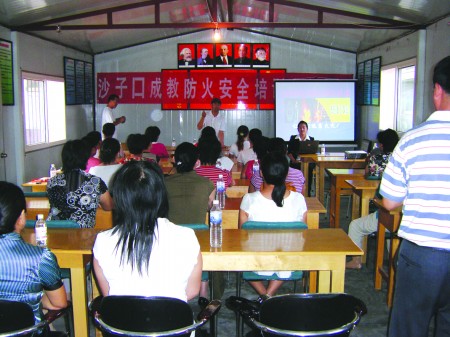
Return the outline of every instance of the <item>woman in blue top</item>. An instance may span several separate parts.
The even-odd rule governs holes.
[[[42,309],[58,310],[67,307],[66,293],[61,278],[60,270],[54,254],[47,249],[35,246],[25,242],[20,235],[26,223],[26,203],[24,195],[21,189],[15,185],[1,180],[0,185],[0,253],[1,257],[0,262],[0,299],[23,302],[27,303],[33,308],[36,323],[40,322],[42,317]]]

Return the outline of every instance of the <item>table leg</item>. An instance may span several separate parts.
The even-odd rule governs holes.
[[[318,196],[319,200],[323,205],[324,203],[324,180],[325,182],[324,176],[325,174],[324,167],[322,167],[322,165],[317,164],[316,167],[316,195],[318,190]]]
[[[318,293],[328,293],[330,292],[330,288],[331,272],[328,270],[322,270],[318,271]]]
[[[210,318],[210,334],[212,337],[216,337],[217,335],[217,328],[218,324],[217,319],[217,315],[214,316]],[[214,276],[212,271],[211,271],[207,274],[209,274],[209,285],[210,297],[211,299],[215,299],[216,298],[214,292]]]
[[[305,185],[304,192],[304,196],[307,197],[309,196],[309,175],[309,171],[310,167],[309,162],[302,162],[301,168],[302,166],[302,172],[305,180],[304,187]]]
[[[340,189],[336,187],[337,185],[337,181],[336,177],[333,176],[331,179],[330,198],[330,220],[329,224],[330,228],[335,228],[339,227],[337,225],[339,221],[340,211]]]
[[[310,271],[309,274],[309,293],[316,293],[317,291],[317,271]]]
[[[382,279],[382,274],[383,262],[384,254],[385,232],[385,228],[379,221],[378,225],[377,238],[377,253],[375,269],[375,289],[379,290],[381,289]]]
[[[310,229],[319,229],[319,213],[313,212],[307,212],[306,215],[306,222],[309,230]]]
[[[400,241],[396,234],[392,233],[391,234],[391,238],[390,240],[391,244],[389,258],[389,275],[388,284],[387,303],[389,308],[391,308],[393,303],[393,297],[395,281],[395,269],[394,271],[395,256],[399,247]]]
[[[74,325],[75,335],[78,337],[88,337],[88,321],[87,304],[86,277],[84,265],[79,267],[70,268],[71,274],[71,283],[72,301],[73,311]]]

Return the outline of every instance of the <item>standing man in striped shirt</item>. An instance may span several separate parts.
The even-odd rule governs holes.
[[[406,133],[399,142],[393,153],[384,173],[381,185],[384,206],[390,210],[403,204],[403,215],[398,234],[403,239],[399,249],[395,292],[388,333],[388,337],[422,337],[427,336],[431,318],[436,317],[435,336],[450,336],[450,55],[439,62],[434,69],[433,80],[434,88],[433,99],[436,110],[424,123]]]

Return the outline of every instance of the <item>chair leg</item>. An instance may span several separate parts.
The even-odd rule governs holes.
[[[325,219],[328,219],[330,210],[329,209],[329,203],[330,195],[329,191],[325,191],[327,192],[324,192],[324,202],[326,210]]]
[[[240,314],[237,312],[236,313],[236,337],[241,337],[243,332],[243,321],[241,318]],[[236,296],[239,297],[240,297],[241,293],[241,283],[242,273],[240,272],[236,272]]]

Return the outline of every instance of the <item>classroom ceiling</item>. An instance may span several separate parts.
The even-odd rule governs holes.
[[[450,0],[311,0],[307,1],[297,0],[177,0],[0,0],[0,24],[12,30],[26,33],[94,55],[100,53],[204,30],[211,30],[215,28],[240,30],[345,51],[357,53],[368,49],[419,29],[450,15]]]

